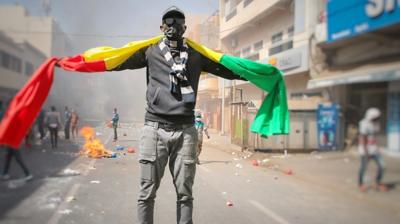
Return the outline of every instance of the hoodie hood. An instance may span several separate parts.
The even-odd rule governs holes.
[[[377,108],[370,108],[366,111],[365,116],[364,118],[369,121],[373,121],[372,120],[377,118],[381,116],[381,113],[379,109]]]

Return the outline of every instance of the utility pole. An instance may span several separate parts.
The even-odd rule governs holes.
[[[221,118],[221,135],[224,135],[225,133],[225,79],[222,79],[222,103],[221,108],[222,106],[221,113],[222,111]]]
[[[51,13],[51,0],[42,0],[42,7],[44,12],[46,16],[49,16]]]

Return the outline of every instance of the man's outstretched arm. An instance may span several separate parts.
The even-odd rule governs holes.
[[[248,81],[243,78],[242,78],[238,75],[234,73],[221,64],[219,63],[217,63],[203,56],[202,57],[202,71],[210,73],[226,79],[231,80],[238,79]]]
[[[129,69],[137,69],[144,68],[147,64],[147,60],[146,53],[147,47],[146,47],[139,50],[132,55],[124,62],[118,66],[111,70],[112,71],[119,71]]]

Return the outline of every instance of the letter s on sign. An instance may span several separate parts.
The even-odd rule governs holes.
[[[376,17],[380,15],[384,12],[385,6],[385,0],[368,0],[367,5],[366,3],[365,10],[367,15],[372,18]]]

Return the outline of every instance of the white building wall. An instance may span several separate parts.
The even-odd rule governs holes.
[[[7,69],[2,66],[2,63],[0,63],[0,87],[8,89],[18,89],[22,87],[22,86],[26,81],[28,77],[22,75],[23,70],[21,67],[21,71],[19,74],[18,72]],[[5,52],[14,56],[18,58],[21,58],[23,51],[19,46],[15,44],[12,44],[8,41],[4,41],[1,36],[0,39],[0,51]]]
[[[38,49],[36,49],[32,46],[26,43],[18,44],[2,33],[0,33],[0,52],[1,50],[0,59],[0,99],[7,101],[26,83],[28,79],[32,74],[30,71],[28,75],[26,72],[26,67],[28,63],[33,66],[32,71],[36,70],[41,63],[45,60],[45,55],[41,53]],[[5,53],[21,60],[20,71],[16,71],[12,69],[4,67],[3,62],[1,57],[4,57],[4,53]]]
[[[68,51],[69,40],[68,38],[59,27],[55,21],[50,17],[43,17],[29,16],[28,12],[22,6],[16,5],[0,6],[0,29],[14,40],[19,43],[26,41],[44,53],[48,57],[55,55],[59,56],[63,55],[67,55]]]

